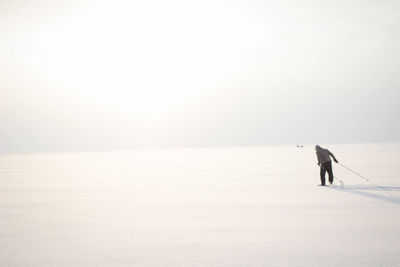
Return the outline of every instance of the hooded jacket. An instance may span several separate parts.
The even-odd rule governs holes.
[[[323,164],[328,162],[332,162],[330,157],[332,157],[336,163],[337,161],[334,155],[327,149],[325,149],[321,147],[318,145],[316,145],[315,148],[318,160],[318,163]]]

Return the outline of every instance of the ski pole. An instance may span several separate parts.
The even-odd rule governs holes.
[[[369,181],[369,179],[364,177],[353,170],[340,163],[337,163],[340,165],[344,168],[350,171],[360,177],[367,181]]]

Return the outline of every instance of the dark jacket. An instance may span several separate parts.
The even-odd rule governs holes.
[[[331,156],[336,163],[337,161],[337,160],[333,154],[327,149],[325,149],[323,148],[318,145],[316,145],[315,148],[318,161],[319,164],[322,164],[327,162],[331,162]]]

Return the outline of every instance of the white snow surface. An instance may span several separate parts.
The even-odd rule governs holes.
[[[320,145],[331,150],[339,161],[370,180],[366,181],[337,164],[333,164],[335,175],[345,183],[341,185],[337,180],[329,187],[320,187],[319,171],[313,146],[257,147],[210,148],[53,154],[0,155],[0,266],[220,266],[400,266],[400,143],[372,144]]]

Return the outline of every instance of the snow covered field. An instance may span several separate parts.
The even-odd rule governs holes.
[[[400,143],[387,144],[321,145],[331,150],[340,162],[372,180],[367,182],[337,164],[333,164],[335,176],[344,181],[344,186],[337,181],[330,187],[320,187],[319,173],[313,146],[225,148],[211,148],[146,151],[24,155],[0,155],[0,266],[400,266]]]

